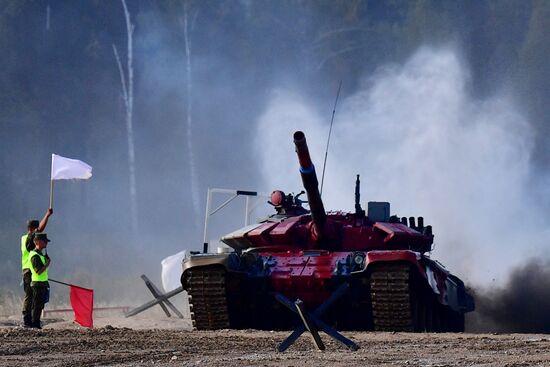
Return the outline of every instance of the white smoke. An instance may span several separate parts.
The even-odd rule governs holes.
[[[358,92],[341,101],[337,110],[327,165],[323,197],[325,208],[351,210],[353,206],[355,174],[360,174],[362,183],[362,204],[366,209],[366,201],[390,201],[393,213],[402,216],[424,216],[426,224],[434,225],[435,249],[432,256],[445,264],[448,269],[465,279],[480,284],[502,280],[510,267],[537,253],[546,237],[535,224],[540,212],[528,202],[529,195],[530,155],[533,137],[529,124],[514,105],[512,98],[503,93],[481,100],[473,99],[468,92],[469,72],[453,49],[422,48],[404,64],[384,67],[365,81]],[[278,90],[258,123],[257,153],[261,161],[266,186],[299,193],[301,186],[291,134],[296,130],[304,130],[320,181],[330,115],[321,113],[304,98],[287,90]]]

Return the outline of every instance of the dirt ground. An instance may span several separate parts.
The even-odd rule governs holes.
[[[66,319],[45,319],[46,324],[43,330],[31,330],[18,327],[16,317],[0,319],[0,366],[23,366],[27,365],[54,366],[281,366],[495,366],[550,366],[550,335],[505,334],[501,335],[485,334],[432,334],[347,332],[343,333],[361,346],[355,353],[346,349],[322,334],[327,349],[323,352],[316,351],[308,334],[302,335],[298,342],[283,353],[277,353],[276,346],[287,336],[288,332],[222,330],[213,332],[190,331],[189,319],[176,319],[153,313],[126,318],[120,315],[96,317],[94,329],[84,329]]]

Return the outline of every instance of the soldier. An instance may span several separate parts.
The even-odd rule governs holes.
[[[32,308],[31,317],[32,315],[31,327],[34,328],[41,329],[40,317],[45,304],[49,295],[48,273],[50,262],[50,257],[42,251],[47,247],[47,243],[50,242],[45,233],[36,233],[34,236],[34,241],[35,249],[30,252],[29,255],[31,263],[31,278],[32,300]]]
[[[25,294],[22,311],[23,317],[23,327],[31,327],[32,321],[31,313],[32,307],[31,271],[31,264],[29,254],[34,248],[33,238],[35,233],[44,231],[49,218],[53,213],[53,211],[50,207],[41,221],[35,220],[29,220],[27,224],[27,233],[21,237],[22,267],[22,273],[24,290]]]

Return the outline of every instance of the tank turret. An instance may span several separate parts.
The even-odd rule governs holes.
[[[322,200],[318,188],[318,180],[316,175],[315,168],[311,160],[305,136],[301,130],[294,133],[294,142],[300,166],[300,172],[304,188],[307,194],[313,225],[313,236],[319,243],[324,239],[324,235],[326,220],[326,214]]]

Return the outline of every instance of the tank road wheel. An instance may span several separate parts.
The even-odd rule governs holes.
[[[465,326],[465,320],[464,313],[460,313],[453,310],[448,307],[447,306],[448,327],[448,331],[453,332],[464,332]]]
[[[430,297],[433,298],[432,304],[433,303],[432,309],[433,315],[433,322],[432,329],[429,331],[436,332],[440,332],[444,331],[444,318],[443,309],[439,303],[435,300],[435,297]]]
[[[418,305],[419,312],[413,315],[414,332],[438,332],[445,331],[445,307],[440,304],[437,300],[431,289],[416,271],[412,271],[411,280],[411,297],[413,297]]]
[[[186,288],[190,298],[189,300],[192,320],[197,330],[211,330],[229,328],[229,318],[227,304],[225,282],[226,284],[226,273],[224,269],[220,268],[205,267],[203,268],[190,269],[186,278]]]
[[[427,331],[427,324],[432,321],[428,319],[428,306],[425,301],[417,292],[411,292],[411,305],[412,309],[413,331],[416,332],[422,332]]]
[[[435,331],[435,330],[437,323],[437,316],[435,312],[434,311],[435,304],[434,300],[431,299],[431,297],[426,298],[428,299],[424,299],[425,305],[426,314],[425,315],[426,321],[425,328],[426,329],[422,331],[431,332]]]
[[[440,304],[431,289],[427,287],[422,279],[412,280],[411,300],[415,300],[411,304],[413,308],[413,323],[415,332],[464,332],[464,314],[454,311],[448,306]],[[412,279],[416,279],[418,274],[413,271]]]

